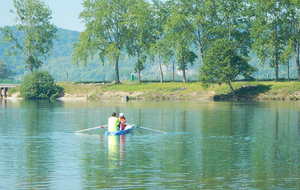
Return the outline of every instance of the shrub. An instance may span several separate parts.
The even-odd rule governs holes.
[[[25,76],[20,88],[21,96],[25,98],[26,99],[52,99],[57,98],[63,95],[64,89],[61,87],[55,84],[53,77],[47,72],[35,72]]]
[[[242,55],[240,53],[238,45],[234,42],[230,41],[226,39],[219,39],[212,43],[211,47],[206,51],[200,71],[201,80],[205,83],[220,83],[218,84],[224,83],[228,84],[232,92],[234,92],[232,85],[232,81],[236,80],[239,76],[243,76],[245,78],[251,78],[251,74],[257,70],[255,68],[248,64],[248,60]]]

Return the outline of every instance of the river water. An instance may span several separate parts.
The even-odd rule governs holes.
[[[205,189],[252,190],[285,190],[300,189],[300,103],[262,103],[164,102],[112,103],[60,102],[51,103],[46,101],[30,102],[0,102],[0,189],[7,190],[22,189],[62,189],[66,190],[97,189]],[[105,130],[101,129],[78,135],[74,131],[95,126],[106,123],[107,118],[113,111],[125,113],[129,122],[143,127],[168,132],[162,133],[144,129],[135,129],[132,134],[120,137],[108,137],[104,135]]]

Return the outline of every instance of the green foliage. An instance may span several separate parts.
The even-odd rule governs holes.
[[[188,64],[193,64],[197,57],[194,52],[190,50],[194,40],[192,33],[193,33],[193,29],[186,12],[186,9],[184,9],[184,5],[180,4],[181,0],[175,1],[171,4],[171,9],[170,7],[171,12],[165,24],[164,29],[166,40],[171,46],[172,44],[172,49],[175,59],[178,64],[178,68],[182,71],[183,75],[183,81],[185,82],[187,81],[186,76],[186,72]]]
[[[126,48],[130,56],[136,56],[137,60],[135,64],[135,72],[137,72],[139,76],[139,82],[141,79],[140,72],[144,69],[144,65],[147,59],[147,54],[150,48],[150,44],[155,40],[153,33],[155,28],[153,22],[154,24],[154,18],[151,9],[150,4],[143,0],[131,0],[128,13],[125,18],[129,25],[128,30],[128,36],[126,42]]]
[[[12,73],[8,68],[7,65],[0,61],[0,79],[6,79],[13,74]]]
[[[205,54],[204,59],[204,63],[201,69],[201,80],[207,83],[227,83],[230,87],[233,92],[233,88],[231,82],[235,80],[239,76],[249,77],[256,70],[248,64],[247,60],[238,53],[237,48],[238,46],[234,43],[228,40],[224,39],[220,39],[215,41]]]
[[[287,62],[290,53],[289,42],[290,31],[292,31],[290,27],[289,18],[291,14],[288,8],[290,1],[288,0],[284,1],[280,0],[264,1],[258,0],[254,0],[252,4],[254,12],[252,28],[251,29],[251,35],[254,42],[252,47],[255,52],[262,63],[270,63],[271,67],[275,68],[275,72],[276,80],[280,79],[279,78],[279,65]]]
[[[125,0],[121,1],[117,0],[94,0],[96,1],[85,0],[83,3],[84,9],[80,16],[84,23],[85,23],[86,29],[80,36],[80,39],[78,43],[76,43],[73,57],[74,57],[75,62],[87,62],[90,57],[97,55],[103,62],[107,61],[114,64],[115,68],[116,82],[118,83],[120,82],[119,73],[119,61],[122,51],[125,47],[126,43],[126,40],[128,40],[128,24],[126,20],[127,15],[129,7],[131,4],[131,0]]]
[[[152,34],[155,40],[151,41],[150,48],[148,53],[151,58],[152,62],[157,64],[159,65],[160,72],[160,79],[161,83],[164,82],[164,74],[162,69],[162,65],[165,64],[165,65],[169,63],[173,55],[172,49],[165,36],[164,26],[167,20],[170,13],[171,13],[170,8],[170,4],[168,1],[164,2],[159,0],[153,0],[153,3],[151,7],[151,13],[153,16],[153,23],[152,21],[153,32]]]
[[[249,56],[253,59],[244,60],[252,65],[258,66],[258,59],[267,65],[259,66],[259,71],[255,73],[255,77],[272,79],[274,75],[271,66],[277,69],[276,77],[283,77],[286,73],[286,63],[296,60],[289,70],[294,78],[297,72],[296,67],[298,67],[300,77],[300,38],[299,15],[300,5],[299,0],[272,0],[268,1],[258,0],[149,0],[83,0],[84,9],[80,16],[86,26],[86,30],[81,33],[78,42],[78,33],[61,34],[66,31],[58,31],[59,39],[54,42],[55,48],[49,62],[43,65],[42,70],[47,69],[56,79],[71,81],[97,80],[110,81],[116,76],[117,81],[127,79],[133,71],[137,72],[140,80],[143,71],[143,79],[157,79],[159,73],[161,81],[170,79],[171,63],[177,65],[176,69],[182,72],[182,76],[186,82],[185,73],[197,68],[193,63],[203,64],[204,56],[213,53],[209,51],[217,39],[231,41],[234,45],[234,51],[240,58]],[[44,22],[51,16],[48,10],[39,7],[39,0],[14,0],[19,25],[13,29],[5,28],[0,36],[15,44],[0,43],[0,59],[3,59],[10,69],[14,69],[20,78],[25,68],[16,64],[21,59],[32,68],[38,68],[44,61],[45,56],[39,56],[38,50],[45,53],[49,48],[43,51],[35,45],[45,41],[40,36],[40,28],[34,24],[45,15]],[[20,49],[23,54],[16,54],[15,58],[4,59],[3,46],[9,49]],[[75,62],[89,64],[84,67],[77,67],[71,64],[71,53]],[[71,48],[74,41],[76,45],[72,53]],[[214,56],[218,57],[221,53],[216,51]],[[252,78],[244,70],[245,77]],[[105,64],[102,68],[99,63],[113,63]],[[25,46],[29,51],[23,51]],[[31,26],[25,23],[34,23]],[[197,74],[192,74],[195,79]],[[119,75],[119,69],[123,70]],[[175,73],[175,68],[171,71]]]
[[[27,67],[31,72],[39,68],[43,63],[43,61],[47,56],[52,47],[52,41],[55,36],[56,30],[55,26],[50,23],[50,21],[52,18],[50,9],[40,0],[13,0],[16,16],[17,24],[16,26],[18,31],[22,32],[24,36],[22,39],[18,39],[17,35],[10,27],[6,27],[2,29],[4,36],[5,40],[14,44],[12,49],[17,52],[21,52],[25,59],[25,63]]]
[[[62,96],[63,92],[64,92],[63,88],[55,84],[53,77],[47,72],[33,72],[33,73],[26,75],[22,83],[20,88],[21,96],[25,98],[26,99],[51,99],[56,98]]]

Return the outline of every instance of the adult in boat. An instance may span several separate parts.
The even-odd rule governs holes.
[[[127,126],[126,121],[126,119],[123,113],[120,113],[119,115],[120,129],[121,130],[125,130],[126,126]]]
[[[118,118],[116,113],[114,111],[111,116],[111,117],[108,118],[108,132],[115,132],[119,130],[119,126],[120,122],[119,118]]]

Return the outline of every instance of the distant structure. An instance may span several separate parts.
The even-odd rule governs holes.
[[[0,98],[7,98],[8,92],[8,91],[10,88],[14,88],[18,86],[17,85],[5,84],[0,84]]]

